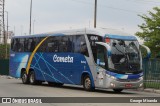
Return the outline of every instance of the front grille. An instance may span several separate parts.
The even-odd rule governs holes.
[[[138,79],[117,79],[117,81],[124,82],[136,82],[140,80]]]

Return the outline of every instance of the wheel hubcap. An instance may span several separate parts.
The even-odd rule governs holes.
[[[30,82],[33,83],[34,83],[34,74],[31,74],[30,77]]]
[[[89,78],[86,78],[85,82],[85,86],[88,90],[90,88],[91,84],[91,82]]]
[[[23,74],[22,81],[25,82],[27,81],[27,75],[25,74]]]

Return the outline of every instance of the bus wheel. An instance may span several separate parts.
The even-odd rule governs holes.
[[[25,84],[29,84],[29,80],[28,76],[25,71],[23,71],[21,76],[22,80],[22,83]]]
[[[123,91],[123,89],[114,89],[113,88],[114,92],[119,93]]]
[[[83,82],[83,86],[85,90],[90,91],[94,90],[94,88],[92,88],[91,84],[91,80],[89,76],[87,74],[84,78]]]
[[[35,76],[35,72],[33,71],[32,70],[29,74],[29,78],[30,84],[34,85],[38,85],[42,84],[42,82],[37,80],[36,80]]]

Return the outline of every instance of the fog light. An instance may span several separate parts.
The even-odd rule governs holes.
[[[139,87],[143,87],[143,83],[142,82],[139,86]]]
[[[140,77],[139,80],[143,80],[143,77]]]
[[[110,83],[111,88],[112,87],[115,87],[115,84],[114,83]]]

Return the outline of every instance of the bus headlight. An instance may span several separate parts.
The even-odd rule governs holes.
[[[115,84],[114,83],[110,83],[111,88],[112,87],[115,87]]]
[[[115,80],[116,78],[117,77],[111,76],[110,78]]]
[[[110,78],[116,80],[114,79],[118,79],[116,77],[106,74],[106,76]]]

